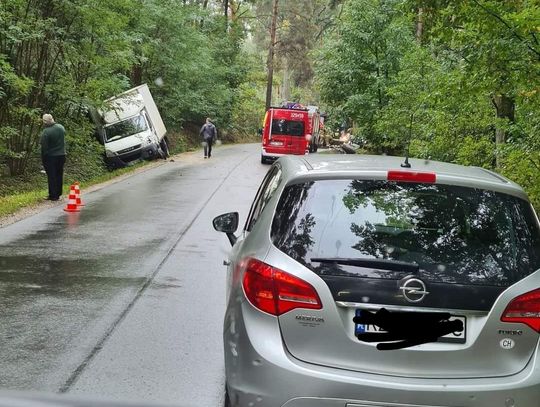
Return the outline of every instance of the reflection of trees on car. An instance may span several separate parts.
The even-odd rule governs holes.
[[[465,279],[497,285],[506,285],[523,277],[519,271],[526,263],[530,263],[531,254],[538,265],[538,253],[533,250],[534,244],[527,236],[520,239],[513,231],[518,225],[517,234],[525,233],[526,222],[523,218],[524,208],[518,206],[526,204],[514,198],[490,191],[478,190],[449,186],[418,184],[400,184],[383,181],[370,183],[375,184],[375,188],[366,188],[361,181],[352,181],[348,192],[343,197],[343,203],[353,215],[360,209],[376,212],[376,223],[371,220],[361,219],[365,222],[351,222],[351,231],[360,239],[352,247],[363,255],[419,263],[425,277],[440,281],[459,282]]]
[[[312,230],[316,223],[313,216],[308,213],[298,222],[298,226],[294,226],[287,232],[282,241],[280,247],[285,248],[288,252],[292,253],[295,260],[303,262],[305,260],[308,250],[310,250],[315,241],[311,235]]]
[[[272,234],[277,247],[283,247],[286,252],[297,261],[305,264],[306,253],[310,249],[314,242],[311,235],[315,222],[313,216],[308,213],[301,219],[297,222],[298,218],[298,214],[302,207],[305,200],[308,196],[312,183],[289,186],[296,193],[286,194],[282,194],[281,200],[272,225]]]
[[[403,271],[389,270],[343,264],[312,264],[311,258],[334,256],[345,258],[370,258],[404,262],[419,265],[419,274],[424,280],[448,283],[508,286],[540,267],[540,238],[534,228],[534,216],[528,203],[518,198],[496,192],[450,185],[357,180],[321,180],[315,182],[293,185],[286,188],[279,202],[272,230],[272,236],[275,246],[314,271],[329,274],[395,279],[403,278]]]

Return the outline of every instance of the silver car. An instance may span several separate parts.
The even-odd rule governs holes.
[[[215,229],[226,233],[233,245],[228,270],[228,298],[224,327],[227,405],[246,407],[402,407],[423,406],[540,407],[540,224],[522,188],[497,174],[483,169],[422,160],[410,160],[410,169],[402,158],[378,156],[320,156],[282,157],[270,169],[258,191],[241,235],[237,237],[238,213],[224,214],[213,220]]]

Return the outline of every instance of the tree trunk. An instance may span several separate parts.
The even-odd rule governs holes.
[[[138,86],[142,84],[142,66],[138,63],[132,67],[131,76],[132,85],[134,86]]]
[[[273,0],[273,6],[271,26],[270,33],[270,42],[267,63],[267,80],[266,103],[266,111],[271,106],[272,98],[273,74],[273,64],[274,50],[276,35],[276,28],[278,8],[278,0]]]
[[[239,2],[235,2],[235,0],[229,0],[229,5],[230,19],[231,25],[233,25],[237,23],[238,17],[238,13],[240,9],[240,6]]]
[[[508,120],[511,123],[513,123],[515,119],[515,100],[511,97],[504,94],[501,94],[493,96],[492,100],[495,107],[496,111],[497,118],[504,119]],[[498,147],[506,142],[506,133],[504,128],[497,127],[495,133],[496,155],[496,166],[500,168],[500,153]]]
[[[289,63],[287,58],[285,57],[283,60],[283,75],[282,92],[282,97],[284,101],[286,101],[290,100],[290,76]]]
[[[142,48],[141,44],[138,42],[134,44],[133,52],[136,60],[136,63],[132,66],[130,74],[130,78],[133,86],[138,86],[142,84],[143,69],[142,65],[143,57]]]
[[[420,44],[422,41],[423,34],[424,28],[424,9],[421,7],[419,7],[417,13],[416,34],[416,39]]]

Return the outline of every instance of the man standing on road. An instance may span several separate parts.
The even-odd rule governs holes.
[[[209,118],[207,118],[205,123],[202,127],[200,131],[200,135],[203,139],[204,151],[204,158],[211,158],[212,145],[213,141],[217,138],[217,132],[216,128]]]
[[[55,123],[53,116],[49,114],[44,114],[42,118],[45,127],[41,135],[41,148],[42,162],[48,178],[48,187],[49,195],[45,199],[53,201],[58,201],[62,193],[63,177],[63,171],[66,158],[65,145],[65,129],[61,124]]]

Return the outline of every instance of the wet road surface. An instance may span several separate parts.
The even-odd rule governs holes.
[[[72,393],[109,399],[138,400],[205,406],[219,406],[223,396],[223,355],[221,333],[225,301],[225,268],[222,264],[230,247],[225,236],[214,231],[210,220],[218,214],[237,210],[244,221],[257,187],[269,167],[260,165],[259,144],[217,148],[211,160],[202,160],[202,153],[190,154],[97,191],[82,195],[86,205],[80,213],[64,213],[60,205],[0,230],[0,361],[0,388]]]

